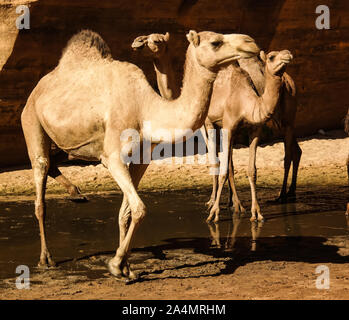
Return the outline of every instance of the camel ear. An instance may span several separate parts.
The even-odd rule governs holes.
[[[148,36],[140,36],[136,38],[133,42],[131,46],[134,50],[137,50],[143,48],[146,43],[148,39]]]
[[[265,63],[266,61],[266,55],[264,51],[261,51],[260,53],[260,57],[263,62]]]
[[[191,29],[187,35],[186,35],[189,42],[191,42],[196,48],[200,43],[200,38],[196,31],[192,30]]]
[[[170,37],[170,35],[167,31],[164,38],[166,42],[169,41]]]

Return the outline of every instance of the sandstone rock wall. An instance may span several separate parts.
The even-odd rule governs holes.
[[[253,36],[265,51],[289,48],[294,54],[296,59],[288,71],[296,82],[299,94],[299,108],[296,127],[298,136],[315,133],[318,129],[339,128],[349,105],[347,101],[349,89],[349,1],[324,0],[331,10],[331,30],[316,30],[315,25],[315,9],[319,2],[315,0],[186,0],[136,0],[132,1],[120,0],[42,0],[22,1],[0,0],[0,166],[20,164],[26,161],[26,150],[20,126],[20,114],[30,93],[40,78],[52,69],[57,63],[63,48],[70,37],[82,28],[89,28],[101,34],[111,48],[114,58],[135,63],[143,69],[152,85],[156,87],[151,61],[132,51],[129,46],[137,35],[170,31],[173,47],[176,53],[175,60],[177,78],[181,80],[185,49],[188,44],[184,34],[190,29],[245,33]],[[16,14],[15,9],[18,4],[26,4],[30,6],[30,29],[18,31],[15,26]]]

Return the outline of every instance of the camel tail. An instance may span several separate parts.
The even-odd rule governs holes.
[[[101,59],[112,60],[112,56],[110,48],[100,35],[90,30],[83,30],[76,34],[68,41],[67,45],[64,49],[59,64],[63,64],[68,63],[72,60],[77,59],[85,59],[92,60]]]

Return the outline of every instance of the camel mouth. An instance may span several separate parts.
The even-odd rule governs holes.
[[[223,59],[218,62],[218,65],[227,64],[232,62],[241,58],[241,56],[239,53],[238,55],[234,55],[228,58]]]
[[[240,56],[239,59],[249,59],[256,56],[260,54],[260,49],[252,51],[243,51],[238,55]]]

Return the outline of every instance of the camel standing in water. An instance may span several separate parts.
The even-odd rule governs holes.
[[[205,125],[206,129],[212,128],[219,130],[230,126],[230,134],[228,140],[231,146],[229,150],[230,154],[229,159],[225,157],[222,161],[225,168],[229,167],[227,175],[226,170],[218,175],[213,175],[213,190],[208,204],[211,208],[208,220],[219,221],[219,204],[223,186],[229,175],[230,195],[230,202],[234,203],[235,213],[243,212],[244,210],[238,197],[234,182],[233,151],[232,146],[239,124],[252,126],[252,133],[250,137],[250,148],[248,174],[251,190],[252,199],[251,214],[251,220],[264,220],[257,199],[255,183],[257,175],[256,164],[256,152],[264,118],[265,119],[276,119],[285,133],[285,147],[284,180],[280,195],[281,199],[286,196],[287,181],[291,160],[293,160],[293,170],[292,183],[289,190],[289,196],[295,192],[298,167],[301,151],[293,134],[293,126],[296,112],[295,93],[295,87],[292,80],[285,71],[287,66],[293,58],[288,50],[270,52],[267,56],[262,51],[261,56],[264,65],[258,62],[258,58],[252,58],[245,61],[239,60],[240,69],[228,67],[219,73],[215,82],[209,112]],[[217,152],[215,136],[209,135],[209,152]],[[260,104],[260,112],[264,117],[257,114],[249,108],[254,104]],[[266,105],[272,106],[274,112],[266,115],[265,111]],[[223,164],[216,165],[217,169]]]
[[[214,137],[211,130],[207,140],[208,129],[219,130],[222,126],[223,115],[225,108],[238,108],[241,112],[240,121],[246,120],[242,112],[249,110],[242,110],[241,106],[244,95],[248,96],[252,89],[262,96],[266,85],[265,66],[267,62],[265,54],[261,54],[262,61],[257,58],[238,60],[240,67],[246,72],[235,73],[234,78],[236,84],[232,83],[230,71],[221,71],[218,75],[213,90],[213,96],[217,101],[212,101],[208,116],[205,122],[205,126],[201,130],[211,154],[217,150]],[[300,160],[301,152],[293,133],[293,129],[296,111],[295,87],[290,75],[283,73],[281,91],[277,111],[273,118],[278,120],[285,135],[285,146],[284,179],[279,198],[284,200],[288,197],[295,195],[298,166]],[[152,56],[159,90],[164,98],[173,99],[173,94],[179,91],[176,85],[172,64],[171,51],[168,46],[169,34],[153,34],[137,37],[132,44],[133,50],[141,50],[145,55]],[[267,119],[262,117],[254,121],[253,130],[251,135],[249,169],[249,181],[251,186],[252,200],[252,206],[251,211],[253,220],[257,214],[259,221],[263,218],[260,212],[260,208],[257,200],[255,183],[256,179],[256,152],[261,131],[261,123]],[[213,188],[210,200],[207,204],[211,210],[208,221],[215,215],[215,221],[218,221],[219,211],[219,201],[221,189],[217,198],[218,174],[213,174]],[[235,213],[244,211],[236,192],[232,159],[231,155],[231,166],[229,171],[230,203],[234,202]],[[286,52],[273,52],[268,55],[270,63],[278,64]],[[288,193],[286,193],[288,175],[291,162],[293,160],[293,169],[292,182]],[[227,98],[227,94],[232,90],[232,85],[234,86],[236,101]],[[247,91],[241,95],[239,91]],[[213,104],[215,111],[211,111]],[[247,103],[252,102],[247,98]],[[221,184],[225,179],[220,179]]]
[[[158,143],[174,143],[202,126],[207,116],[214,81],[219,71],[237,59],[255,57],[260,51],[253,39],[245,35],[234,34],[224,35],[212,32],[200,32],[190,31],[187,35],[189,45],[187,50],[183,86],[180,97],[172,101],[168,101],[160,97],[150,86],[141,70],[133,64],[113,60],[108,46],[98,34],[87,30],[79,33],[72,38],[65,49],[57,67],[41,79],[29,97],[21,116],[22,126],[34,175],[36,191],[35,214],[39,222],[41,243],[41,252],[39,266],[55,265],[47,246],[45,236],[45,192],[47,176],[50,166],[50,149],[52,141],[72,158],[101,162],[107,168],[120,187],[124,195],[119,214],[120,242],[115,255],[108,263],[109,270],[114,276],[124,279],[132,279],[137,276],[131,271],[128,261],[131,241],[137,228],[146,215],[146,208],[136,189],[148,165],[152,150]],[[125,161],[130,152],[130,140],[125,138],[125,132],[139,133],[139,150],[143,150],[140,163],[130,162],[129,167]],[[165,129],[170,133],[170,137],[157,137],[153,140],[153,133]],[[146,144],[152,147],[143,148]],[[178,134],[179,129],[183,134]]]

